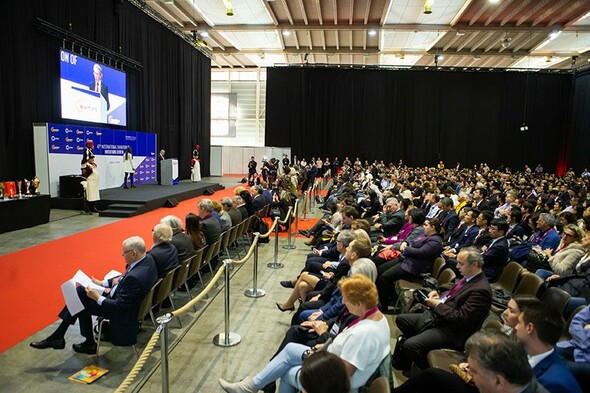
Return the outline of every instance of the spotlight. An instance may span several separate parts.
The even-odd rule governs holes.
[[[226,0],[226,15],[228,16],[232,16],[234,15],[234,11],[231,0]]]
[[[506,49],[507,48],[511,45],[511,37],[505,37],[502,41],[501,46]]]
[[[426,0],[424,7],[423,13],[428,15],[432,13],[432,3],[431,5],[432,0]]]
[[[283,30],[282,34],[284,35],[282,36],[290,36],[291,32],[288,30]]]
[[[200,34],[201,37],[205,38],[209,37],[209,33],[206,31],[202,31]]]
[[[548,63],[552,61],[552,56],[546,56],[546,60],[544,60]]]
[[[528,131],[528,126],[524,123],[523,123],[520,128],[520,130],[521,132]]]
[[[405,59],[405,54],[403,53],[402,52],[399,56],[400,59],[403,60]]]
[[[549,34],[550,39],[552,40],[558,37],[561,33],[561,31],[555,30],[553,31]]]
[[[460,30],[459,29],[456,33],[457,36],[464,36],[465,34],[465,32]]]
[[[376,36],[377,32],[375,29],[371,29],[368,31],[368,35],[371,36]]]

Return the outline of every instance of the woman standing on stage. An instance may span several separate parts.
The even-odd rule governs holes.
[[[129,175],[130,181],[130,187],[133,188],[137,188],[134,184],[134,177],[135,167],[133,163],[133,159],[132,150],[130,146],[128,146],[124,155],[124,169],[125,173],[124,180],[124,187],[125,189],[129,188],[127,185],[127,179]]]
[[[94,156],[90,156],[85,164],[82,169],[83,176],[86,178],[86,185],[85,190],[86,200],[88,204],[85,210],[90,213],[95,212],[99,212],[95,205],[96,201],[100,201],[99,182],[99,174],[97,169],[97,165],[94,161]]]

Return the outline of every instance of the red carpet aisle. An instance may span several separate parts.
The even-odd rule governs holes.
[[[0,326],[0,353],[56,321],[57,315],[64,303],[60,288],[61,284],[72,277],[79,268],[87,274],[101,277],[112,269],[123,271],[124,261],[121,255],[121,243],[125,238],[135,235],[143,237],[146,241],[148,248],[152,246],[151,229],[164,215],[173,214],[183,219],[190,212],[197,213],[196,202],[205,196],[181,202],[176,208],[163,208],[144,214],[33,247],[0,257],[0,270],[2,274],[2,296],[0,296],[0,307],[3,317]],[[218,200],[224,197],[233,195],[233,187],[215,193],[211,198]]]

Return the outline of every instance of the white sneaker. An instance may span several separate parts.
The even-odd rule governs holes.
[[[219,379],[219,383],[224,390],[229,393],[257,393],[259,390],[254,384],[250,377],[246,377],[246,378],[239,382],[232,383],[228,382],[223,379]]]

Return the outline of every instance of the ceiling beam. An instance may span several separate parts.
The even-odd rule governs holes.
[[[479,32],[475,32],[472,34],[470,34],[468,38],[460,45],[458,47],[456,50],[458,52],[462,50],[465,47],[473,40],[479,35]]]
[[[321,11],[321,7],[320,0],[316,0],[316,5],[318,17],[319,23],[319,25],[323,25],[323,20]]]
[[[567,5],[568,1],[569,0],[561,0],[560,2],[547,9],[533,21],[532,26],[535,26],[548,17],[552,14],[556,12],[560,11],[561,8]]]
[[[520,0],[518,6],[514,7],[511,12],[504,17],[500,23],[500,26],[503,26],[509,21],[516,15],[520,13],[523,9],[527,7],[532,0]]]
[[[308,20],[304,5],[303,0],[299,0],[299,4],[302,14],[305,25],[308,25]]]
[[[499,15],[510,5],[513,3],[509,1],[505,1],[500,4],[496,6],[496,10],[491,14],[485,22],[484,25],[487,26]]]
[[[397,24],[393,24],[381,26],[373,24],[367,24],[356,22],[352,25],[328,25],[311,22],[307,25],[300,23],[289,24],[283,23],[276,26],[271,24],[259,25],[218,25],[214,27],[203,26],[200,30],[207,31],[262,31],[288,29],[289,30],[358,30],[375,29],[385,31],[443,32],[452,32],[460,31],[465,32],[488,31],[511,32],[550,32],[555,29],[555,26],[537,26],[533,27],[527,26],[517,27],[503,26],[472,26],[459,24],[453,27],[446,25]],[[578,26],[570,26],[562,29],[562,31],[579,32],[590,32],[590,25],[580,25]],[[195,29],[189,25],[180,29],[187,32]]]
[[[337,14],[338,10],[337,6],[337,2],[336,0],[332,0],[332,4],[334,16],[334,25],[338,25],[338,21]]]
[[[354,13],[354,0],[349,0],[349,25],[352,25],[354,21],[354,17],[353,19]]]
[[[340,50],[339,39],[339,31],[334,31],[335,35],[336,49],[339,50]]]
[[[267,13],[271,19],[274,26],[278,26],[280,24],[279,23],[274,12],[268,1],[264,0],[260,0],[265,8],[267,12]]]
[[[287,17],[290,23],[290,25],[294,25],[294,22],[290,11],[287,4],[286,0],[282,0],[282,3],[284,8],[287,15]]]
[[[548,4],[551,0],[539,0],[536,5],[532,8],[524,15],[517,21],[516,26],[520,26],[522,24],[527,20],[533,15]]]
[[[486,34],[478,41],[471,47],[470,51],[472,52],[476,51],[479,46],[481,45],[487,40],[492,37],[495,33],[493,32],[489,32]]]
[[[570,14],[574,13],[579,8],[583,6],[586,2],[587,1],[579,0],[573,4],[568,6],[565,10],[558,13],[551,19],[547,25],[551,26],[561,19],[570,19]]]
[[[491,3],[485,3],[485,5],[481,6],[481,7],[471,19],[469,22],[469,24],[470,26],[474,24],[485,12],[489,8],[490,4]]]
[[[370,12],[371,2],[371,0],[367,0],[366,2],[365,13],[363,21],[365,25],[367,25]]]

